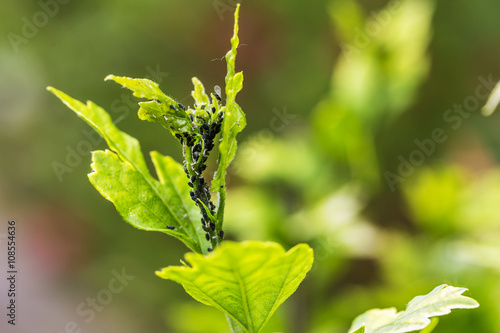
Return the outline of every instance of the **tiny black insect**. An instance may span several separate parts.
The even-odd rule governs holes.
[[[167,224],[166,228],[170,230],[175,230],[175,227],[173,226],[168,226]]]
[[[219,238],[222,239],[224,238],[224,231],[222,230],[220,230],[219,234]]]
[[[178,106],[183,110],[186,110],[185,106],[183,104],[179,103],[178,102]]]
[[[170,105],[170,109],[175,110],[176,109],[174,105]]]
[[[212,252],[213,251],[212,247],[208,247],[207,250],[208,252]]]
[[[207,241],[210,240],[210,236],[209,233],[206,233],[205,236]]]
[[[170,127],[173,131],[175,128],[172,124]]]

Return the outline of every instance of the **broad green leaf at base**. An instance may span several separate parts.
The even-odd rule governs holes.
[[[192,253],[185,254],[185,262],[191,266],[170,266],[157,272],[158,276],[180,283],[189,294],[201,303],[215,307],[225,313],[236,323],[242,326],[246,332],[257,333],[262,329],[276,310],[298,287],[312,266],[313,260],[313,251],[307,244],[299,244],[287,252],[277,243],[248,241],[242,243],[228,242],[224,243],[208,256]]]
[[[440,285],[433,290],[429,294],[415,297],[408,305],[406,311],[397,312],[396,308],[380,309],[372,309],[359,316],[354,320],[349,332],[352,333],[358,333],[362,332],[369,333],[400,333],[417,331],[426,328],[431,322],[430,317],[440,316],[448,314],[454,309],[462,308],[465,309],[475,308],[480,305],[473,298],[460,295],[468,289],[444,285]]]

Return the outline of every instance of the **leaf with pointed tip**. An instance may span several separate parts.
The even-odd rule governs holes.
[[[140,107],[138,115],[141,120],[146,120],[150,122],[159,122],[162,126],[175,134],[181,132],[190,131],[190,123],[188,120],[188,116],[184,110],[179,105],[176,101],[162,92],[157,83],[147,79],[141,79],[108,75],[104,80],[112,80],[133,91],[133,95],[140,98],[145,98],[150,101],[139,102]],[[173,125],[174,130],[170,129]]]
[[[132,165],[143,174],[149,174],[138,140],[123,132],[118,130],[108,113],[103,109],[91,101],[89,101],[85,104],[52,87],[46,88],[57,97],[67,106],[99,133],[106,141],[110,149],[119,155],[122,160],[126,161]]]
[[[230,323],[240,325],[246,332],[255,333],[260,332],[275,311],[298,287],[312,266],[313,260],[313,250],[306,244],[299,244],[287,252],[277,243],[250,241],[239,243],[229,241],[224,243],[208,256],[188,252],[185,256],[185,262],[192,266],[179,267],[170,266],[156,273],[160,277],[180,283],[189,294],[201,303],[215,307],[223,312],[231,318]]]
[[[139,229],[157,231],[171,235],[179,239],[192,250],[199,253],[206,253],[207,243],[200,222],[201,217],[189,196],[188,186],[180,181],[185,178],[182,166],[176,162],[155,152],[152,153],[153,162],[160,179],[159,181],[152,177],[146,165],[139,143],[136,139],[121,131],[114,125],[109,115],[106,111],[90,101],[86,105],[53,88],[47,88],[89,124],[106,140],[111,151],[99,151],[93,152],[93,171],[89,176],[91,182],[104,197],[113,202],[116,208],[125,221]],[[176,228],[174,230],[167,229],[168,225]]]
[[[193,86],[194,84],[194,89],[191,94],[197,105],[203,104],[207,104],[206,105],[210,104],[209,102],[209,98],[205,91],[205,89],[202,83],[198,78],[194,77],[192,79]]]
[[[418,296],[410,301],[405,311],[397,312],[396,308],[380,309],[372,309],[359,316],[354,320],[349,332],[354,333],[363,332],[359,330],[364,327],[364,332],[368,333],[397,333],[410,332],[423,329],[431,323],[430,317],[440,316],[448,314],[454,309],[460,308],[467,309],[479,307],[479,303],[470,297],[460,295],[468,289],[464,288],[459,288],[442,284],[426,295]]]
[[[163,93],[159,87],[157,83],[147,79],[141,79],[135,78],[123,77],[112,75],[108,75],[105,79],[105,81],[112,80],[133,91],[133,95],[140,98],[145,98],[151,100],[155,99],[163,103],[177,104],[174,100]]]
[[[226,54],[227,70],[225,81],[226,105],[224,109],[224,117],[221,134],[222,140],[219,146],[219,165],[214,179],[211,186],[213,191],[219,193],[219,202],[217,214],[217,220],[222,223],[224,211],[225,198],[226,194],[225,187],[226,170],[233,159],[237,148],[236,136],[246,125],[246,119],[245,115],[235,100],[237,93],[242,89],[243,81],[243,74],[240,72],[235,74],[235,63],[238,45],[239,45],[238,31],[239,3],[234,14],[235,19],[233,36],[231,39],[231,50]]]

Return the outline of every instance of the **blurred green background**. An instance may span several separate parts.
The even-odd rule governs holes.
[[[467,287],[482,306],[475,310],[455,312],[441,320],[436,332],[500,332],[500,159],[499,113],[486,118],[479,113],[488,92],[500,77],[500,2],[492,0],[441,2],[426,0],[389,1],[370,0],[272,1],[247,1],[242,2],[237,68],[245,73],[244,89],[237,100],[247,115],[248,125],[239,137],[240,149],[230,173],[226,223],[228,239],[276,240],[288,248],[299,242],[308,242],[315,250],[316,264],[297,292],[279,310],[265,332],[346,332],[353,318],[369,308],[396,306],[401,311],[412,297],[427,293],[441,283]],[[187,250],[180,242],[165,235],[139,231],[122,222],[111,203],[103,199],[87,180],[90,164],[89,151],[106,148],[87,125],[44,89],[49,84],[81,100],[89,99],[108,110],[120,128],[140,140],[144,151],[157,150],[181,160],[180,147],[160,126],[138,121],[136,101],[129,92],[103,80],[108,74],[150,78],[159,83],[164,92],[190,105],[191,77],[198,76],[207,88],[224,83],[225,63],[221,58],[227,51],[232,32],[234,1],[134,1],[124,0],[0,2],[0,105],[1,141],[0,186],[0,246],[4,249],[8,218],[18,221],[20,254],[19,303],[22,310],[16,329],[0,322],[7,332],[62,332],[73,321],[84,332],[228,332],[223,314],[192,301],[177,284],[156,278],[154,270],[177,263]],[[103,297],[114,271],[136,277],[95,312],[95,318],[80,315],[77,308],[89,298]],[[8,302],[3,292],[0,301]]]

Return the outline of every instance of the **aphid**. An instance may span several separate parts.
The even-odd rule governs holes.
[[[216,110],[216,108],[214,107],[212,107],[211,111],[213,111],[211,112],[215,114]]]
[[[172,125],[169,127],[173,130],[175,130],[175,127]]]
[[[214,90],[215,94],[214,95],[220,103],[222,101],[221,98],[221,89],[217,84],[215,87],[214,85]]]
[[[212,252],[213,251],[212,247],[208,247],[207,250],[208,252]]]
[[[219,232],[219,238],[222,239],[224,238],[224,232],[225,231],[221,230]]]
[[[189,182],[188,181],[188,186],[192,188],[193,188],[193,183]]]
[[[210,228],[213,232],[215,229],[215,224],[212,222],[210,222]]]
[[[175,230],[175,228],[176,227],[172,226],[167,225],[166,228],[170,230]]]
[[[184,105],[180,103],[178,103],[178,105],[181,109],[185,111],[186,109]]]
[[[209,233],[206,233],[205,235],[207,242],[210,238],[210,237]]]
[[[170,105],[170,109],[175,110],[176,110],[175,106],[174,105]]]

